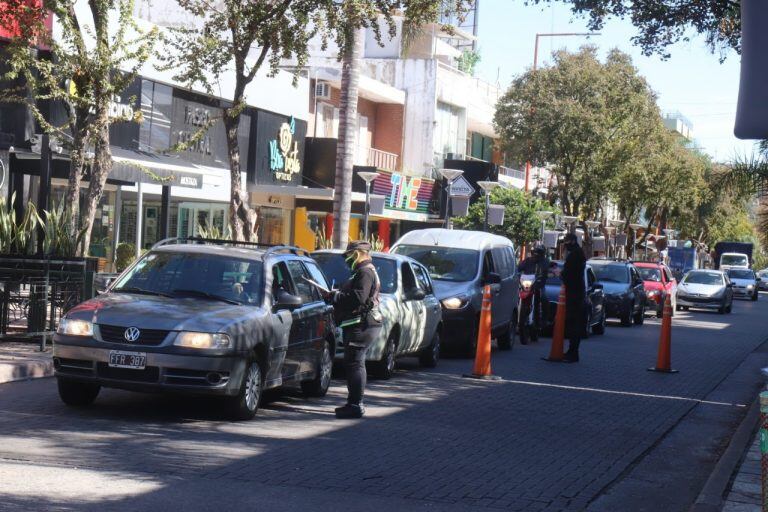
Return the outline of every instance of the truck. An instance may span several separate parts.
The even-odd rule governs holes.
[[[715,244],[715,252],[714,261],[715,269],[726,270],[733,268],[751,268],[753,260],[753,254],[754,244],[742,242],[719,242]]]
[[[695,247],[684,247],[670,247],[667,249],[668,253],[668,266],[672,271],[674,276],[678,281],[689,271],[699,267],[699,260],[697,256],[697,252]]]

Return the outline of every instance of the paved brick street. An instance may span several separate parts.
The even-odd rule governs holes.
[[[60,404],[52,378],[0,385],[0,510],[221,510],[223,505],[235,510],[476,510],[483,507],[513,510],[662,510],[686,510],[695,499],[731,434],[756,394],[761,379],[756,369],[768,362],[768,354],[758,347],[767,339],[768,296],[757,302],[736,302],[732,316],[703,313],[677,314],[673,336],[673,364],[681,373],[672,376],[645,371],[655,360],[660,322],[648,318],[645,326],[626,329],[611,325],[605,335],[584,341],[582,362],[576,365],[551,364],[540,360],[549,350],[549,339],[532,346],[518,346],[510,353],[494,353],[493,371],[505,379],[500,382],[478,382],[460,378],[471,366],[470,360],[447,359],[431,372],[419,369],[415,361],[403,360],[395,379],[370,383],[369,416],[363,421],[338,421],[331,408],[344,400],[343,381],[337,380],[328,398],[310,401],[286,395],[267,405],[253,422],[233,423],[217,420],[216,403],[104,390],[93,407],[77,411]]]

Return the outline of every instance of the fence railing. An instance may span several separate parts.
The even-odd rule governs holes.
[[[368,165],[380,169],[393,171],[398,169],[397,165],[399,156],[396,154],[387,152],[373,148],[369,148],[368,153]]]

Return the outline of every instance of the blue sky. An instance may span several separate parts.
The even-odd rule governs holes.
[[[630,54],[635,64],[658,95],[658,102],[662,110],[677,110],[691,120],[696,144],[719,161],[728,161],[736,154],[751,152],[752,142],[737,140],[733,135],[739,77],[739,56],[733,52],[728,53],[725,63],[719,64],[719,55],[711,53],[700,36],[694,36],[690,42],[679,43],[671,47],[671,58],[665,61],[658,56],[646,57],[629,40],[637,32],[629,21],[612,20],[607,23],[600,36],[588,39],[577,37],[541,38],[539,45],[539,65],[548,60],[552,51],[562,48],[573,50],[586,43],[597,45],[603,52],[615,47]],[[505,87],[512,77],[523,72],[533,64],[535,33],[586,31],[586,21],[573,16],[567,4],[525,6],[521,0],[479,0],[479,50],[482,58],[478,66],[478,75],[491,82],[498,80]]]

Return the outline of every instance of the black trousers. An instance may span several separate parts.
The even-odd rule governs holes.
[[[367,350],[377,337],[381,329],[381,325],[365,326],[361,324],[344,328],[343,335],[345,350],[344,359],[348,393],[347,403],[356,406],[362,405],[367,378],[365,359]]]

